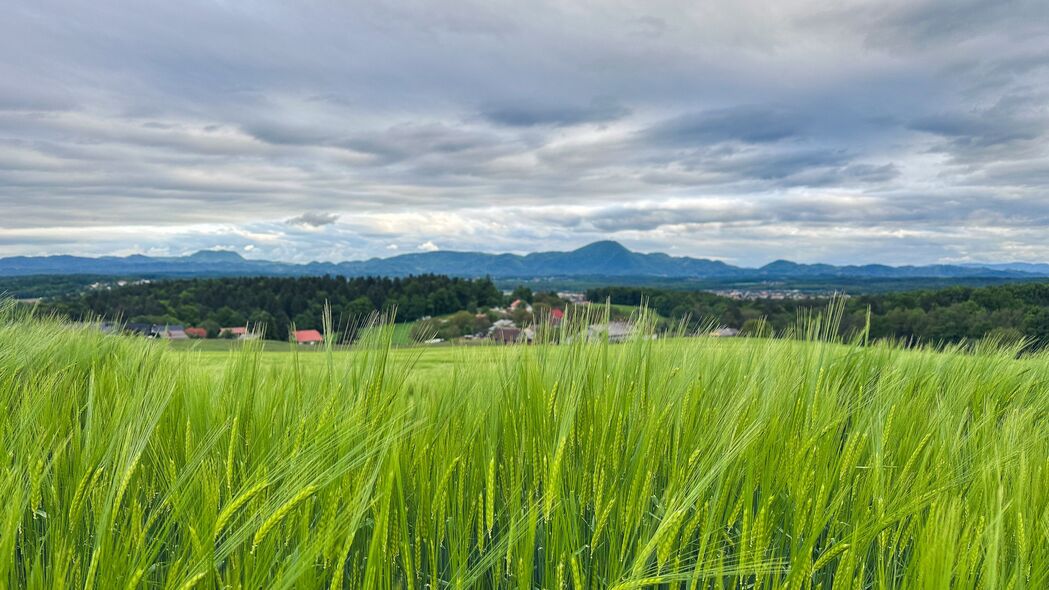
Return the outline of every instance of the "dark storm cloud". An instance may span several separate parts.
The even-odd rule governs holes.
[[[641,248],[759,263],[787,252],[802,260],[913,262],[980,258],[1049,260],[1044,234],[1049,198],[1049,4],[1041,0],[877,0],[696,3],[672,1],[615,3],[473,1],[348,3],[322,0],[307,7],[281,2],[46,1],[6,6],[0,33],[0,254],[170,252],[213,246],[236,248],[253,255],[308,260],[387,255],[431,243],[448,248],[519,251],[568,247],[609,236]]]

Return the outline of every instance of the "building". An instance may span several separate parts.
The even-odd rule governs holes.
[[[189,327],[185,329],[186,335],[191,338],[196,338],[200,339],[207,338],[207,329],[200,327]]]
[[[141,323],[138,322],[121,324],[112,322],[103,322],[98,325],[103,333],[112,334],[123,334],[141,336],[148,338],[161,339],[181,340],[189,338],[184,326],[172,324],[172,325]]]
[[[564,319],[565,315],[563,310],[555,308],[550,310],[550,321],[551,325],[557,325],[561,323]]]
[[[528,312],[532,312],[532,306],[526,302],[520,299],[516,299],[509,305],[509,310],[514,311],[518,309],[523,309]]]
[[[259,338],[259,334],[248,329],[247,327],[241,326],[237,327],[228,327],[220,329],[220,336],[225,337],[234,337],[239,340],[253,340]]]
[[[726,327],[721,328],[717,329],[710,332],[709,335],[713,337],[734,337],[739,334],[739,330],[734,328]]]
[[[511,344],[519,341],[522,336],[522,331],[515,327],[494,327],[489,333],[489,338],[494,342],[498,344]]]
[[[607,337],[609,342],[622,342],[628,340],[633,333],[633,329],[632,325],[626,322],[611,322],[607,324],[599,324],[588,326],[588,340],[601,339]]]
[[[557,294],[559,298],[570,302],[577,305],[586,304],[587,302],[585,293],[577,292],[558,292]]]
[[[298,344],[307,345],[316,345],[324,342],[323,334],[316,330],[296,330],[294,333],[295,342]]]
[[[158,338],[174,340],[184,340],[189,338],[185,331],[184,326],[180,325],[155,325],[153,328],[154,337]]]
[[[220,329],[220,337],[235,337],[239,339],[247,333],[247,329],[242,326],[238,327],[224,327]]]
[[[147,337],[154,337],[153,326],[152,324],[144,323],[128,323],[123,326],[124,332],[134,335],[139,335]]]

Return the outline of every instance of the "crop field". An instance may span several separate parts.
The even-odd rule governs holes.
[[[805,588],[1049,588],[1049,359],[987,344],[945,351],[905,350],[892,344],[828,342],[828,323],[812,318],[791,339],[635,339],[619,345],[575,339],[558,345],[390,350],[393,328],[374,330],[351,351],[187,351],[24,316],[8,306],[0,310],[0,426],[5,462],[0,489],[0,585],[15,588]]]

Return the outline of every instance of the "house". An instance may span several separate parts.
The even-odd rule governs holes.
[[[633,332],[633,326],[626,322],[611,322],[607,324],[592,325],[588,327],[588,338],[593,340],[607,337],[609,342],[622,342],[628,340]]]
[[[220,336],[225,337],[233,337],[239,340],[253,340],[259,338],[259,334],[250,330],[246,327],[242,326],[232,327],[222,328],[220,332]]]
[[[516,342],[522,337],[522,331],[515,327],[494,327],[489,333],[489,338],[494,342],[498,344],[511,344]]]
[[[586,304],[587,302],[585,293],[577,292],[557,292],[558,297],[571,303],[579,305]]]
[[[124,332],[134,335],[139,335],[149,337],[154,337],[152,324],[144,323],[128,323],[123,326]]]
[[[189,327],[185,329],[186,335],[191,338],[197,338],[202,339],[207,338],[207,329],[200,327]]]
[[[189,338],[185,330],[183,325],[156,325],[153,327],[154,337],[173,340],[184,340]]]
[[[324,342],[324,338],[319,331],[310,329],[312,330],[296,330],[294,333],[295,342],[298,344],[309,345],[314,345]]]
[[[138,322],[122,324],[110,322],[103,322],[99,325],[103,333],[121,333],[131,335],[143,336],[149,338],[180,340],[189,338],[185,330],[183,325],[173,325],[142,323]]]
[[[739,334],[739,330],[734,328],[726,327],[721,328],[717,329],[710,332],[709,335],[713,337],[734,337]]]
[[[512,311],[519,309],[524,309],[525,311],[532,312],[532,306],[526,302],[520,299],[516,299],[510,304],[509,309]]]

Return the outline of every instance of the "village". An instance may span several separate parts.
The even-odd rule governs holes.
[[[607,321],[592,318],[603,317],[601,313],[589,313],[591,304],[581,292],[559,292],[555,294],[537,294],[531,303],[517,296],[506,307],[492,307],[474,313],[465,310],[441,317],[425,316],[410,324],[410,340],[411,344],[438,345],[456,342],[464,344],[531,344],[539,341],[544,330],[551,334],[555,333],[568,318],[569,314],[586,322],[585,339],[606,339],[610,342],[622,342],[628,339],[637,331],[630,315],[619,308]],[[178,341],[213,339],[217,340],[250,341],[259,340],[264,337],[263,331],[249,326],[227,326],[219,328],[187,325],[105,321],[98,324],[103,333],[119,333],[152,339]],[[318,328],[290,330],[289,341],[301,346],[316,346],[325,343],[325,335]],[[702,334],[711,337],[733,337],[739,335],[739,329],[728,327],[719,327]]]

